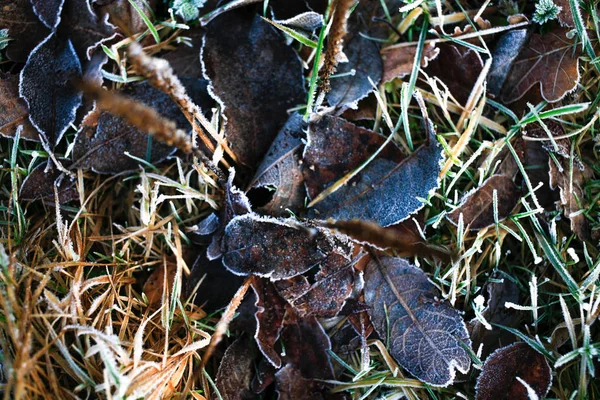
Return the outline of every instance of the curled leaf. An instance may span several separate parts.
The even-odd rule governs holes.
[[[223,263],[229,270],[238,275],[253,275],[270,278],[274,280],[290,278],[303,273],[326,261],[332,252],[344,255],[348,260],[353,246],[344,238],[335,236],[323,228],[306,227],[291,219],[285,220],[258,216],[254,214],[246,214],[234,218],[226,227],[223,242]]]
[[[280,352],[276,345],[282,331],[286,307],[286,302],[280,296],[272,283],[266,279],[255,277],[252,282],[252,287],[256,295],[256,304],[257,310],[255,315],[257,323],[255,338],[258,347],[267,360],[276,368],[280,368],[282,364]]]
[[[63,39],[54,31],[41,43],[34,49],[21,73],[20,84],[20,94],[26,101],[29,108],[30,120],[40,133],[50,144],[54,145],[58,143],[69,126],[75,120],[75,112],[81,103],[82,95],[72,84],[73,80],[81,78],[81,65],[70,40]]]
[[[507,218],[518,203],[521,193],[515,185],[510,177],[499,175],[494,175],[483,182],[481,186],[466,194],[458,207],[446,216],[453,224],[457,225],[461,214],[463,217],[463,224],[473,230],[479,230],[494,225],[497,221],[501,221]],[[496,194],[497,220],[495,220],[494,211],[494,191]]]
[[[410,74],[412,70],[417,50],[417,45],[411,46],[392,46],[385,48],[381,51],[383,63],[383,74],[382,81],[387,82],[397,78],[402,78]],[[425,69],[428,65],[430,60],[434,60],[441,51],[433,44],[429,43],[424,46],[421,62],[421,67]],[[447,65],[452,65],[452,63],[444,63]]]
[[[482,372],[477,381],[477,400],[505,399],[510,400],[527,400],[531,398],[526,387],[519,379],[532,389],[540,399],[548,393],[552,381],[551,370],[545,357],[525,343],[516,343],[499,349],[489,356],[484,364]]]
[[[219,366],[216,377],[216,385],[223,400],[248,400],[258,398],[250,389],[250,386],[254,370],[254,355],[255,349],[246,337],[240,337],[227,348]]]
[[[466,348],[470,348],[471,343],[463,320],[458,311],[439,298],[440,294],[428,280],[424,272],[400,258],[387,257],[380,260],[373,260],[367,265],[365,279],[365,301],[371,308],[368,312],[375,329],[381,337],[390,337],[390,353],[398,363],[418,379],[435,386],[449,386],[454,380],[457,370],[466,374],[470,365],[470,358]]]

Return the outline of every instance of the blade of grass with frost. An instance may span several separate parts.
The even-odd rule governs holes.
[[[329,25],[325,25],[320,29],[319,37],[315,51],[316,53],[314,60],[309,83],[309,89],[307,95],[307,105],[304,117],[305,122],[307,120],[310,114],[312,114],[312,108],[314,104],[317,87],[317,81],[319,73],[320,62],[325,38]]]
[[[582,46],[586,51],[588,55],[592,60],[596,58],[596,56],[585,26],[581,12],[580,6],[578,0],[568,0],[569,5],[572,13],[573,19],[577,33],[582,43]],[[593,64],[596,70],[600,72],[600,68],[597,64]]]
[[[545,348],[539,341],[531,338],[525,334],[518,330],[514,328],[491,322],[491,325],[498,327],[507,331],[513,334],[518,337],[530,346],[550,360],[553,364],[556,361],[556,357]]]
[[[139,81],[146,79],[143,77],[135,76],[133,77],[121,76],[108,72],[104,70],[101,70],[102,76],[106,79],[114,82],[123,83],[127,83]]]
[[[134,0],[129,0],[130,5],[133,6],[133,7],[143,21],[154,38],[157,44],[161,44],[161,40],[157,30],[153,23],[150,20],[147,16],[136,3]]]
[[[539,115],[531,103],[527,103],[527,105],[536,121],[542,128],[547,135],[553,146],[555,152],[559,152],[559,148],[552,134],[547,126],[542,120],[539,116]]]
[[[537,113],[537,116],[531,112],[524,118],[520,120],[518,124],[521,126],[534,122],[538,121],[540,119],[544,119],[582,112],[588,109],[591,103],[587,102],[585,103],[580,103],[559,107],[549,110],[540,112],[534,109]]]
[[[264,17],[260,17],[265,21],[272,25],[300,43],[308,47],[315,49],[318,47],[318,43],[299,33],[290,28],[287,27]]]

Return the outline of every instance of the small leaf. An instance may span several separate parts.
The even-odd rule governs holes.
[[[202,61],[206,78],[210,80],[211,93],[222,106],[226,118],[225,135],[239,161],[252,169],[262,158],[288,117],[287,110],[304,102],[304,86],[301,62],[292,48],[285,45],[280,35],[270,25],[257,15],[252,16],[242,10],[236,10],[216,19],[209,24],[202,51]]]
[[[557,28],[543,35],[537,34],[532,34],[528,45],[524,47],[515,61],[502,90],[501,97],[502,102],[511,103],[523,97],[528,90],[538,83],[543,97],[547,102],[555,102],[563,98],[566,94],[574,89],[579,81],[579,58],[581,54],[580,47],[566,37],[568,30],[563,28]]]
[[[19,96],[19,76],[15,75],[7,74],[0,72],[0,108],[2,111],[0,114],[0,135],[7,137],[14,137],[19,126],[24,126],[20,134],[20,138],[28,140],[40,141],[38,132],[31,124],[28,117],[28,110],[26,102]]]
[[[484,364],[482,372],[477,381],[477,400],[505,399],[510,400],[530,400],[526,387],[517,378],[522,379],[527,385],[533,389],[539,398],[543,398],[548,393],[552,381],[551,370],[545,357],[525,343],[516,343],[499,349],[489,356]]]
[[[29,201],[42,200],[51,205],[55,204],[55,196],[54,185],[57,184],[57,191],[59,204],[65,204],[72,200],[78,198],[78,193],[75,187],[75,182],[65,176],[54,165],[47,171],[48,162],[43,162],[32,170],[22,184],[19,194],[19,199]],[[59,159],[63,166],[68,167],[71,160]],[[58,180],[59,179],[62,175],[62,179]]]
[[[53,29],[57,27],[60,20],[60,16],[62,9],[65,0],[31,0],[32,5],[35,13],[38,17],[48,28]]]
[[[464,224],[472,230],[479,230],[494,225],[495,223],[493,199],[495,190],[497,199],[498,222],[507,218],[518,203],[521,194],[511,178],[503,175],[494,175],[483,182],[481,186],[464,195],[462,202],[458,205],[456,209],[446,216],[456,226],[462,213]]]
[[[365,279],[365,301],[371,308],[368,312],[376,331],[381,338],[390,337],[390,353],[400,365],[417,378],[434,386],[449,386],[454,380],[457,370],[466,374],[470,365],[470,359],[466,348],[470,348],[471,343],[463,320],[459,313],[440,298],[439,292],[428,280],[424,272],[400,258],[387,257],[380,260],[373,260],[367,265]]]
[[[219,366],[216,377],[216,385],[223,400],[246,400],[258,398],[255,394],[251,392],[250,386],[254,370],[254,348],[246,337],[240,337],[227,348]]]
[[[417,44],[410,46],[392,46],[385,48],[381,51],[383,63],[383,82],[388,82],[396,78],[402,78],[411,74],[417,50]],[[421,62],[421,67],[426,68],[431,60],[436,59],[441,50],[433,44],[429,43],[424,46]],[[453,66],[452,63],[443,62],[447,66]]]
[[[177,265],[171,259],[169,261],[161,263],[154,269],[144,284],[143,291],[151,307],[157,307],[161,305],[163,297],[163,295],[170,296],[172,291],[175,276],[177,269]]]
[[[570,5],[568,0],[554,0],[554,3],[561,8],[561,10],[558,15],[558,19],[561,26],[566,27],[571,27],[571,28],[575,27],[573,16]]]
[[[34,49],[21,73],[20,84],[20,94],[27,102],[29,109],[31,122],[51,145],[56,145],[75,118],[75,113],[82,100],[81,92],[74,88],[72,81],[81,78],[82,71],[80,63],[70,40],[64,40],[54,32]]]
[[[255,338],[258,347],[267,360],[276,368],[280,368],[282,364],[280,352],[276,347],[276,343],[279,339],[283,326],[284,318],[286,310],[286,302],[280,296],[272,283],[266,279],[255,277],[252,282],[252,287],[256,295],[256,306],[257,310],[255,315],[257,323]]]
[[[288,209],[296,213],[304,204],[306,193],[300,162],[303,145],[302,139],[306,136],[304,131],[307,125],[300,114],[294,113],[290,117],[273,142],[250,184],[248,194],[251,199],[258,189],[276,188],[268,202],[256,210],[272,216],[283,216],[288,215]]]
[[[34,12],[30,0],[0,0],[0,29],[4,28],[8,28],[8,34],[11,40],[6,50],[6,55],[8,59],[17,62],[25,62],[31,52],[50,32],[38,18]]]
[[[429,143],[423,145],[408,157],[404,157],[393,143],[388,144],[379,155],[350,180],[315,205],[309,216],[322,219],[330,218],[343,220],[358,219],[373,221],[384,227],[401,222],[424,205],[418,198],[427,198],[429,194],[439,186],[440,163],[442,159],[442,148],[430,132]],[[308,141],[304,154],[305,180],[309,196],[312,200],[326,188],[342,179],[347,172],[354,170],[367,160],[384,141],[381,136],[336,117],[325,116],[321,120],[311,124],[309,128]]]
[[[326,261],[332,252],[344,255],[348,260],[352,249],[352,244],[345,239],[333,235],[323,228],[306,227],[291,219],[283,220],[266,217],[261,217],[255,214],[246,214],[235,218],[227,225],[223,242],[223,263],[229,270],[238,275],[253,275],[270,278],[274,280],[290,278],[303,273]]]

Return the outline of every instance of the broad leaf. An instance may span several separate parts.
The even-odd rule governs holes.
[[[539,84],[543,98],[549,102],[555,102],[561,99],[569,92],[575,88],[580,79],[578,58],[581,54],[580,46],[566,37],[567,29],[557,28],[543,35],[533,33],[529,42],[523,49],[515,61],[501,93],[501,100],[507,103],[513,102],[524,96],[527,91],[535,85]]]
[[[28,110],[26,102],[19,96],[19,76],[15,75],[7,74],[0,72],[0,108],[2,111],[0,114],[0,135],[8,137],[14,137],[19,126],[24,126],[20,134],[20,138],[28,140],[39,141],[39,136],[38,132],[31,124],[28,118]]]
[[[449,386],[454,380],[457,370],[466,374],[470,365],[470,358],[467,349],[471,343],[460,313],[440,298],[440,293],[429,281],[423,271],[400,258],[387,257],[380,260],[375,259],[367,265],[365,280],[365,301],[372,308],[368,311],[375,329],[381,338],[389,338],[390,353],[398,363],[418,379],[435,386]]]
[[[291,219],[285,220],[259,216],[255,214],[246,214],[234,218],[226,227],[223,242],[223,264],[234,273],[240,275],[253,275],[270,278],[274,280],[290,278],[301,274],[322,263],[326,262],[333,253],[344,256],[349,260],[353,245],[344,238],[336,236],[322,228],[303,226]]]
[[[210,81],[211,93],[222,106],[226,118],[225,135],[240,163],[252,168],[262,159],[276,135],[287,119],[287,110],[304,102],[304,88],[301,62],[293,49],[285,44],[282,38],[270,25],[257,15],[250,15],[244,10],[236,10],[214,20],[208,27],[202,50],[202,59],[205,76]]]
[[[400,222],[424,206],[419,198],[426,199],[439,185],[440,162],[442,161],[442,149],[435,138],[432,126],[428,119],[428,143],[423,145],[407,158],[403,156],[393,143],[388,144],[380,154],[349,181],[314,206],[309,216],[322,219],[331,218],[343,220],[358,219],[373,221],[384,227]],[[304,154],[305,180],[310,198],[314,199],[320,192],[342,179],[346,173],[352,171],[368,159],[383,144],[384,139],[376,133],[360,128],[337,117],[325,117],[309,126],[308,141]]]
[[[525,385],[519,379],[525,382],[540,399],[548,393],[552,380],[551,370],[545,357],[525,343],[516,343],[499,349],[487,358],[477,382],[477,400],[494,400],[498,399],[515,400],[527,400],[531,398]]]
[[[461,213],[463,218],[463,224],[473,230],[479,230],[493,225],[497,222],[501,221],[507,218],[518,203],[521,196],[521,193],[513,182],[512,178],[501,175],[494,175],[486,180],[480,187],[474,189],[465,195],[462,201],[447,217],[453,224],[458,225]],[[496,195],[497,219],[495,221],[494,211],[494,191]]]
[[[57,144],[69,126],[75,120],[75,113],[82,100],[82,95],[73,85],[72,81],[81,78],[81,65],[70,40],[63,39],[55,31],[34,49],[21,73],[20,86],[20,94],[28,104],[30,121],[47,140],[52,145]]]

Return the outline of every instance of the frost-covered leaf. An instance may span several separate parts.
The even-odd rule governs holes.
[[[281,298],[274,286],[269,280],[263,278],[255,277],[252,282],[252,287],[256,295],[256,306],[257,310],[255,315],[257,323],[255,338],[258,347],[267,360],[276,368],[280,368],[282,364],[280,353],[280,348],[275,347],[280,336],[283,326],[284,318],[286,310],[286,304],[285,300]]]
[[[218,18],[209,24],[202,50],[202,60],[206,78],[210,80],[211,92],[222,105],[224,114],[227,119],[225,134],[231,148],[242,164],[252,168],[261,160],[279,131],[288,118],[287,110],[305,101],[304,86],[301,62],[292,48],[285,45],[282,37],[265,21],[257,15],[253,15],[244,10],[236,10]]]
[[[304,204],[306,193],[300,162],[303,145],[302,139],[306,136],[304,132],[307,125],[300,114],[294,113],[290,117],[275,139],[252,180],[248,194],[251,198],[262,189],[262,191],[272,191],[268,202],[256,210],[272,216],[284,216],[289,214],[287,210],[297,212]]]
[[[7,74],[0,72],[0,111],[0,135],[8,137],[14,137],[19,126],[24,126],[20,134],[20,138],[28,140],[39,141],[39,136],[38,132],[31,124],[28,118],[28,110],[26,102],[19,96],[19,76],[15,75]]]
[[[324,384],[312,379],[307,379],[303,377],[301,372],[292,364],[288,364],[275,374],[278,395],[277,400],[319,400],[332,399],[335,397],[325,391]]]
[[[240,337],[227,348],[219,366],[216,377],[216,385],[223,400],[248,400],[258,398],[255,394],[251,392],[250,386],[254,370],[255,349],[248,338],[244,337]]]
[[[255,275],[265,277],[269,277],[274,280],[290,278],[303,273],[316,266],[326,261],[331,253],[341,254],[349,258],[353,245],[343,238],[335,236],[322,228],[302,226],[296,221],[290,219],[286,220],[258,216],[254,214],[246,214],[235,218],[227,225],[223,242],[223,264],[234,273],[240,275]]]
[[[457,370],[466,374],[470,365],[470,358],[466,349],[471,345],[464,321],[458,311],[442,300],[438,291],[429,281],[424,272],[400,258],[385,257],[380,260],[375,259],[367,265],[365,279],[365,302],[372,308],[368,311],[377,333],[383,338],[390,337],[390,353],[398,363],[418,379],[435,386],[449,386],[454,380]]]
[[[0,0],[0,29],[8,29],[8,34],[11,39],[6,50],[6,55],[8,59],[17,62],[25,62],[31,52],[50,32],[38,18],[35,14],[30,0]]]
[[[20,94],[28,104],[30,121],[47,140],[52,146],[58,143],[69,126],[74,121],[76,110],[81,105],[82,95],[73,85],[73,80],[81,78],[82,71],[80,63],[70,40],[59,37],[57,33],[53,32],[41,43],[34,49],[21,73],[20,84]]]
[[[202,66],[200,60],[200,54],[202,42],[202,38],[204,34],[204,30],[197,27],[186,31],[181,35],[188,38],[189,37],[191,46],[182,43],[178,45],[176,49],[165,54],[163,58],[167,60],[177,76],[183,76],[193,78],[203,78],[202,71]]]
[[[108,15],[98,16],[92,7],[89,0],[66,0],[63,13],[63,24],[66,29],[75,49],[81,60],[89,59],[93,51],[101,44],[111,39],[116,36],[115,27],[111,24],[107,22]]]
[[[60,20],[60,14],[65,0],[31,0],[34,12],[38,17],[48,28],[52,29],[56,28]]]
[[[472,230],[479,230],[494,225],[498,221],[501,221],[507,218],[518,203],[521,193],[513,182],[512,178],[502,175],[494,175],[483,182],[483,184],[465,195],[462,201],[447,217],[453,224],[458,225],[461,213],[464,225],[469,227]],[[496,193],[497,207],[497,221],[494,216],[494,190]]]
[[[543,35],[532,33],[529,43],[524,47],[515,61],[501,93],[501,100],[507,103],[511,103],[523,97],[528,90],[538,84],[544,99],[549,102],[555,102],[561,99],[569,92],[575,88],[580,79],[579,66],[579,58],[581,54],[581,46],[577,46],[575,41],[568,39],[566,35],[569,30],[561,28],[556,28]]]
[[[322,219],[331,218],[343,220],[358,219],[373,221],[383,226],[388,226],[400,222],[424,206],[418,198],[426,198],[439,184],[440,163],[442,159],[442,149],[435,138],[430,122],[428,129],[429,143],[423,145],[408,157],[403,157],[399,150],[393,143],[389,143],[379,155],[349,181],[314,206],[309,216]],[[332,185],[366,161],[385,140],[378,134],[356,126],[340,118],[327,116],[309,126],[308,141],[303,157],[304,161],[304,173],[309,197],[313,199],[324,190]]]
[[[156,164],[174,152],[175,148],[159,142],[150,140],[147,134],[128,124],[122,119],[103,111],[99,116],[95,133],[93,129],[78,134],[73,152],[73,157],[79,168],[91,169],[98,173],[116,173],[136,169],[140,163],[124,153],[127,152],[133,156]],[[175,121],[180,128],[190,129],[189,123],[177,106],[166,94],[145,82],[128,88],[124,92],[134,99],[159,111],[163,117]],[[182,78],[182,82],[190,96],[197,104],[203,106],[212,104],[212,100],[206,91],[207,85],[205,81],[200,79],[188,79]]]
[[[530,34],[529,30],[525,29],[513,29],[503,34],[497,42],[492,54],[492,64],[489,71],[487,81],[487,88],[489,92],[495,96],[499,95],[509,75],[514,63],[523,47],[525,46],[529,38]]]
[[[532,389],[539,398],[543,398],[548,393],[552,381],[551,370],[544,356],[525,343],[516,343],[499,349],[487,358],[477,382],[477,400],[529,400],[527,388],[517,378],[521,379]]]
[[[78,194],[75,186],[75,182],[68,177],[64,176],[55,166],[51,166],[47,171],[48,166],[47,162],[43,162],[32,170],[22,184],[20,190],[19,195],[19,199],[28,201],[39,200],[55,205],[55,193],[54,188],[56,183],[59,204],[64,204],[77,198]],[[71,160],[59,159],[63,166],[68,167]]]
[[[383,63],[383,74],[382,81],[387,82],[397,78],[402,78],[410,74],[412,70],[417,49],[417,45],[411,46],[392,46],[385,48],[381,51]],[[441,50],[434,45],[429,43],[424,46],[421,62],[421,67],[426,68],[431,60],[435,59]]]
[[[156,1],[152,0],[148,2],[145,0],[132,0],[132,3],[128,0],[109,0],[106,5],[104,1],[103,4],[100,8],[102,14],[108,14],[110,23],[120,28],[122,32],[124,32],[129,35],[133,35],[144,31],[148,28],[144,20],[136,9],[132,4],[133,2],[142,11],[145,16],[151,20],[152,16],[150,9],[146,5],[151,7],[156,6]],[[189,31],[186,31],[185,36],[189,35]],[[189,76],[184,73],[179,76]],[[198,54],[196,54],[196,58],[198,58]]]

